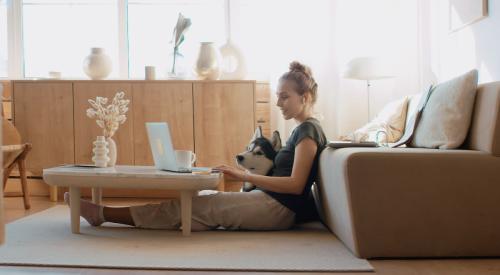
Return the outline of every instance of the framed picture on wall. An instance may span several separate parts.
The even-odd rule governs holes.
[[[459,30],[467,26],[484,18],[488,16],[488,0],[449,0],[449,31],[454,32]]]

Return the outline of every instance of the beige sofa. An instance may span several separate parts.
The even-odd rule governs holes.
[[[396,257],[445,257],[468,256],[500,256],[500,81],[479,86],[474,109],[471,127],[466,141],[460,150],[448,150],[413,148],[361,148],[325,149],[320,158],[320,178],[318,184],[322,219],[332,232],[356,255],[361,258]]]

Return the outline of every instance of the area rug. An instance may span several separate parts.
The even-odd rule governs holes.
[[[288,231],[272,231],[260,232],[219,230],[206,232],[193,232],[191,236],[183,237],[180,231],[154,230],[138,229],[106,223],[99,227],[91,227],[82,218],[81,227],[81,234],[72,234],[70,228],[69,208],[65,206],[56,206],[39,213],[29,216],[6,225],[6,243],[0,247],[0,265],[22,265],[148,269],[195,270],[280,271],[373,271],[372,267],[366,260],[355,258],[338,239],[319,223],[306,224]]]

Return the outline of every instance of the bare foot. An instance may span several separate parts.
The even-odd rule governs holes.
[[[89,201],[81,199],[80,202],[80,214],[90,225],[95,226],[100,226],[103,222],[104,224],[105,220],[103,216],[103,206],[95,204]],[[64,196],[64,200],[67,205],[69,206],[70,202],[70,196],[68,192],[65,192]]]

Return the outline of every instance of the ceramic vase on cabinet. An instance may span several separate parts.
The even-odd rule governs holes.
[[[240,49],[229,39],[224,45],[220,47],[221,57],[221,74],[220,79],[235,79],[237,80],[245,78],[247,70],[246,69],[246,63],[243,55]]]
[[[86,74],[93,80],[97,80],[106,78],[110,73],[112,69],[112,63],[110,57],[105,53],[103,48],[91,48],[91,54],[84,59],[83,65],[83,69]]]
[[[215,80],[219,78],[220,74],[220,70],[219,61],[220,57],[218,51],[214,46],[213,42],[201,42],[195,67],[195,71],[199,78],[202,79]]]
[[[109,149],[109,161],[107,165],[108,167],[112,167],[116,165],[117,157],[117,149],[115,141],[110,137],[106,139],[108,143]]]

